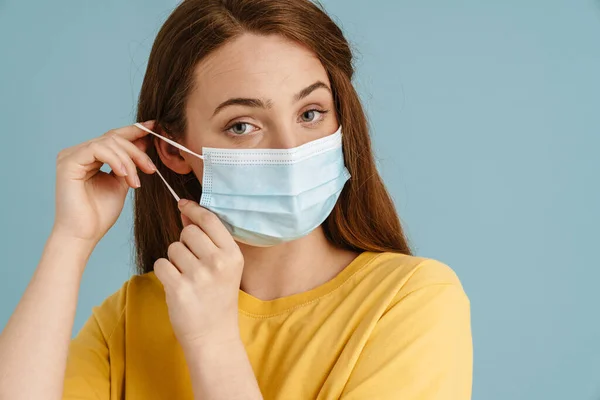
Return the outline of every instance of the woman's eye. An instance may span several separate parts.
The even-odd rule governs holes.
[[[245,135],[252,132],[253,125],[252,125],[248,123],[241,122],[239,122],[234,124],[229,128],[226,130],[238,136]]]
[[[320,114],[319,111],[315,110],[309,110],[302,113],[301,117],[303,122],[313,122],[318,113],[319,114]]]
[[[300,122],[309,123],[317,123],[321,121],[324,117],[328,110],[311,109],[302,113],[299,118]]]

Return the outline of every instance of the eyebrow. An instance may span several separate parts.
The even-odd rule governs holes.
[[[331,90],[328,85],[321,81],[318,81],[301,90],[299,93],[294,96],[296,102],[301,100],[309,95],[314,91],[320,88],[323,88],[327,90],[331,93]]]
[[[213,113],[213,117],[226,107],[238,105],[255,108],[259,108],[268,109],[272,107],[272,100],[263,100],[255,98],[230,98],[217,106]],[[331,91],[330,87],[322,81],[318,81],[303,89],[294,96],[295,103],[306,97],[314,91],[321,88]]]

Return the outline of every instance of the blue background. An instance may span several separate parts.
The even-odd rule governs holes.
[[[343,28],[357,50],[357,85],[370,117],[379,164],[417,253],[445,261],[457,271],[471,299],[475,353],[474,400],[600,399],[600,262],[598,258],[600,217],[600,19],[600,2],[594,0],[416,1],[372,1],[328,0],[323,3]],[[53,220],[55,158],[58,151],[135,120],[135,104],[152,40],[176,2],[163,0],[22,2],[0,0],[0,115],[2,119],[0,225],[0,327],[4,326],[34,271]],[[96,249],[84,276],[74,331],[78,330],[94,306],[120,287],[132,272],[131,207],[129,200],[124,214]]]

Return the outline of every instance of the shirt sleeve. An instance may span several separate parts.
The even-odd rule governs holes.
[[[419,276],[431,276],[432,268],[425,268],[414,274],[416,282],[408,284],[397,294],[390,308],[385,312],[376,325],[360,356],[342,394],[341,400],[361,400],[374,398],[382,400],[402,399],[421,400],[467,400],[471,398],[472,380],[472,344],[469,301],[453,272],[441,263],[436,263],[433,269],[442,270],[450,278],[423,285],[419,283]]]
[[[120,328],[124,312],[127,284],[123,288],[108,298],[98,307],[94,307],[92,314],[70,344],[64,383],[63,400],[109,400],[111,396],[111,372],[110,353],[111,349],[109,345],[111,338]]]

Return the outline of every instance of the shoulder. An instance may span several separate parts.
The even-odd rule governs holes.
[[[382,275],[391,276],[406,290],[412,290],[431,285],[454,285],[462,288],[461,283],[456,273],[451,267],[444,263],[435,259],[388,252],[381,253],[373,253],[369,263],[369,268],[372,273],[376,273]]]
[[[93,308],[92,313],[104,337],[109,340],[118,327],[123,324],[127,314],[135,315],[143,310],[150,309],[160,309],[161,305],[164,305],[164,290],[162,285],[153,272],[141,275],[134,275],[122,285],[120,289],[115,292],[105,299],[100,305]]]
[[[425,302],[427,297],[437,296],[442,297],[452,297],[468,304],[468,298],[458,276],[450,266],[441,261],[435,259],[388,252],[373,253],[366,267],[367,272],[365,278],[386,286],[390,294],[391,306],[408,298],[421,297]]]
[[[374,278],[387,289],[381,292],[385,300],[380,309],[382,313],[378,322],[379,329],[387,332],[395,338],[416,338],[426,336],[440,348],[450,344],[460,343],[460,347],[468,354],[471,335],[470,330],[470,301],[457,275],[451,267],[444,263],[435,259],[388,253],[380,253],[372,259]]]
[[[142,295],[145,300],[154,298],[159,299],[164,297],[164,293],[163,286],[153,272],[141,275],[134,275],[121,286],[121,288],[105,299],[101,306],[93,308],[95,313],[103,313],[122,314],[126,308],[132,305]]]
[[[465,399],[470,398],[472,375],[472,342],[469,303],[456,274],[448,265],[437,260],[391,253],[380,253],[372,257],[370,271],[365,276],[373,275],[378,286],[372,285],[376,288],[383,286],[385,290],[380,291],[380,297],[386,300],[376,310],[372,329],[345,390],[348,395],[362,398],[372,393],[375,386],[387,398],[424,398]],[[415,379],[409,379],[402,385],[388,384],[397,381],[399,376],[408,376]],[[379,385],[363,384],[378,379]]]

